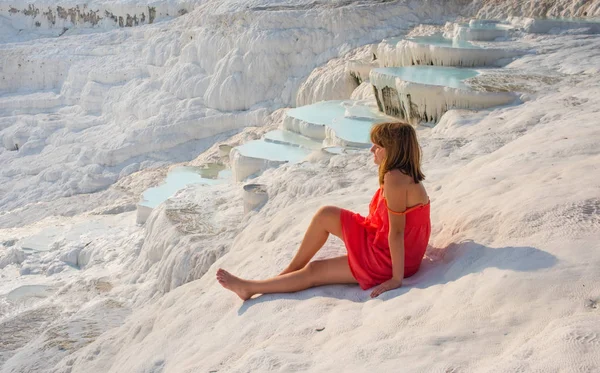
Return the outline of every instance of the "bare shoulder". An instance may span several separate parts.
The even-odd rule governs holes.
[[[406,186],[414,183],[413,178],[408,175],[404,173],[399,170],[389,170],[384,176],[384,183],[389,186],[394,187]]]

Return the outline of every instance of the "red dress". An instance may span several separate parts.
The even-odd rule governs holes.
[[[380,284],[390,279],[393,274],[391,257],[388,240],[389,230],[389,222],[388,211],[382,187],[375,194],[369,206],[369,214],[366,218],[349,210],[341,209],[341,223],[344,243],[347,249],[349,266],[353,275],[363,290]],[[427,247],[431,231],[430,218],[430,203],[423,205],[418,205],[408,209],[401,214],[406,215],[406,221],[404,233],[405,259],[404,277],[409,277],[416,273],[419,268]]]

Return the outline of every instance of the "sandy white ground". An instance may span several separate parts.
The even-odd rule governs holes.
[[[144,227],[135,225],[135,204],[143,190],[159,182],[172,164],[218,159],[217,142],[238,143],[256,138],[281,123],[282,111],[271,110],[293,105],[312,70],[334,57],[340,58],[321,70],[339,81],[339,67],[364,52],[352,49],[404,32],[413,24],[435,20],[440,24],[459,15],[509,16],[510,5],[474,1],[465,9],[456,4],[428,6],[356,3],[351,5],[247,3],[253,10],[234,12],[242,2],[207,3],[177,20],[103,33],[80,30],[56,39],[27,38],[12,28],[12,41],[0,45],[2,73],[14,80],[1,83],[0,123],[0,372],[218,372],[309,371],[511,372],[520,371],[594,372],[600,369],[600,183],[599,174],[600,36],[571,31],[546,35],[516,34],[518,44],[533,51],[504,67],[513,77],[496,73],[487,80],[519,92],[523,104],[478,112],[452,110],[434,127],[417,129],[424,153],[425,184],[432,201],[433,238],[421,271],[401,288],[373,300],[356,286],[329,286],[293,294],[264,296],[244,303],[216,283],[213,273],[221,266],[243,277],[258,278],[277,274],[292,257],[314,212],[323,204],[336,205],[364,213],[378,183],[369,153],[330,157],[315,152],[308,162],[271,169],[254,181],[267,184],[270,200],[261,210],[244,216],[241,184],[189,187],[156,209]],[[596,1],[575,9],[558,5],[548,11],[555,15],[599,14]],[[323,78],[314,77],[315,91],[305,84],[302,103],[327,97]],[[343,243],[332,239],[318,255],[319,259],[345,253]],[[9,75],[9,69],[22,61],[29,74]],[[524,5],[521,16],[538,15]],[[23,246],[49,250],[23,253]],[[20,151],[8,150],[17,142]]]

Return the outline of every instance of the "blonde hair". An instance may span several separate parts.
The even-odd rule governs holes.
[[[370,135],[371,142],[385,149],[387,154],[379,166],[379,181],[382,186],[384,182],[384,175],[390,171],[396,169],[413,178],[415,184],[425,179],[425,175],[422,173],[420,165],[421,159],[421,151],[414,128],[410,124],[399,122],[386,122],[376,124],[372,127]]]

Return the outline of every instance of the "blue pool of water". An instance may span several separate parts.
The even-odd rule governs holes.
[[[505,31],[510,29],[513,28],[509,25],[497,23],[471,23],[469,24],[461,24],[461,26],[466,27],[477,30],[500,30]]]
[[[331,124],[328,127],[332,128],[335,132],[336,136],[346,141],[364,145],[365,147],[369,147],[371,145],[370,136],[370,132],[372,125],[377,123],[390,120],[394,121],[396,119],[384,115],[377,111],[366,106],[353,106],[346,114],[345,116],[335,118]]]
[[[282,130],[275,130],[269,132],[264,135],[264,139],[270,142],[282,144],[287,144],[302,147],[308,149],[317,150],[322,147],[321,143],[313,140],[309,138],[290,131]]]
[[[189,185],[196,184],[205,184],[210,185],[223,183],[231,178],[231,171],[223,168],[223,166],[212,165],[206,168],[192,167],[177,167],[169,172],[163,184],[156,187],[150,188],[143,193],[141,205],[154,208],[167,199],[172,196],[179,190]]]
[[[354,154],[362,150],[363,149],[350,148],[348,148],[333,146],[331,147],[326,147],[322,149],[325,152],[329,154],[335,155],[350,154]]]
[[[296,108],[288,110],[286,114],[291,117],[313,124],[326,125],[330,124],[335,117],[343,116],[345,109],[342,105],[343,101],[324,101],[321,102]]]
[[[479,74],[476,70],[450,67],[428,66],[409,66],[405,67],[391,67],[374,69],[376,72],[399,77],[403,80],[416,83],[464,89],[468,88],[463,82],[463,80],[473,77]]]
[[[439,46],[452,48],[473,49],[483,49],[482,47],[476,46],[466,41],[456,41],[452,39],[445,38],[441,36],[418,36],[410,38],[405,39],[419,44]]]
[[[280,144],[263,140],[254,140],[234,148],[242,155],[248,157],[271,160],[271,161],[290,162],[294,163],[300,161],[313,151],[302,147]]]
[[[347,141],[360,144],[364,144],[366,146],[370,146],[370,131],[373,124],[377,122],[377,120],[369,120],[362,118],[353,118],[339,117],[341,118],[336,118],[330,126],[335,132],[337,137]]]
[[[583,22],[596,23],[600,23],[600,18],[544,18],[546,19],[541,19],[544,20],[556,21],[573,22]]]
[[[475,29],[493,29],[504,30],[512,28],[511,24],[504,23],[498,20],[472,20],[468,23],[460,24],[460,26],[467,27]]]

